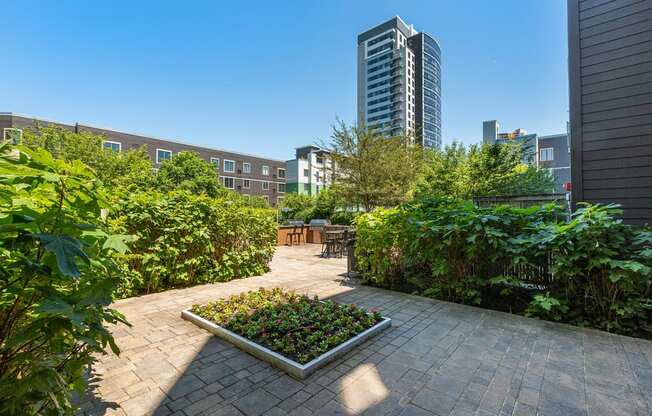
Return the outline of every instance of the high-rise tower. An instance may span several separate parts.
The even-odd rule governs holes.
[[[374,128],[387,135],[400,134],[406,132],[414,134],[424,147],[437,148],[441,147],[441,52],[438,42],[428,34],[417,32],[397,16],[363,33],[358,36],[358,124]]]

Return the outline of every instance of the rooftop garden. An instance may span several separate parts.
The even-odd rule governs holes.
[[[222,187],[212,166],[191,153],[180,153],[154,172],[143,149],[116,153],[101,147],[102,137],[47,127],[35,132],[26,130],[23,145],[0,144],[0,263],[0,403],[10,403],[7,414],[72,414],[71,391],[85,392],[84,370],[106,349],[119,353],[108,326],[125,321],[122,315],[110,307],[113,300],[163,290],[262,274],[268,270],[277,240],[277,212]],[[550,191],[552,181],[548,171],[522,165],[519,148],[508,145],[462,147],[454,144],[441,151],[424,151],[409,144],[409,137],[384,138],[368,131],[341,125],[335,129],[331,152],[339,173],[333,186],[316,198],[287,197],[285,214],[296,217],[322,217],[356,225],[358,268],[366,284],[635,336],[650,337],[652,312],[652,230],[622,224],[617,206],[585,205],[570,215],[555,204],[525,209],[508,207],[480,208],[467,201],[473,196]],[[382,320],[377,313],[278,290],[253,292],[192,308],[194,313],[297,362],[306,363],[355,337]]]

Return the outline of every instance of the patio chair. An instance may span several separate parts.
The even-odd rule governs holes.
[[[339,242],[338,249],[338,254],[341,258],[346,250],[346,248],[349,238],[350,240],[351,233],[347,228],[343,232]]]
[[[297,244],[301,245],[302,239],[305,244],[304,234],[303,232],[304,228],[303,224],[299,225],[294,225],[292,229],[292,231],[288,232],[286,236],[286,246],[289,238],[290,246],[292,246],[294,241],[295,236],[297,239]]]

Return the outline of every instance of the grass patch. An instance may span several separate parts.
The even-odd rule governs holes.
[[[193,305],[191,312],[218,325],[301,364],[306,363],[352,338],[381,321],[381,315],[377,311],[370,312],[356,306],[341,304],[329,300],[321,302],[317,296],[312,298],[276,288],[271,290],[261,289],[233,296],[203,305]]]

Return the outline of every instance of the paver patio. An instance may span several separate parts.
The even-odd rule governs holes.
[[[95,397],[84,404],[85,414],[260,416],[294,416],[351,414],[386,415],[652,415],[652,342],[566,326],[460,305],[430,300],[342,281],[346,259],[321,259],[317,255],[320,246],[306,245],[298,247],[279,247],[271,265],[272,271],[263,276],[160,293],[116,302],[115,307],[125,314],[134,327],[116,327],[114,334],[122,352],[121,357],[107,356],[94,368]],[[347,354],[303,381],[298,381],[181,319],[180,310],[194,304],[263,286],[286,288],[380,310],[393,319],[393,327]]]

